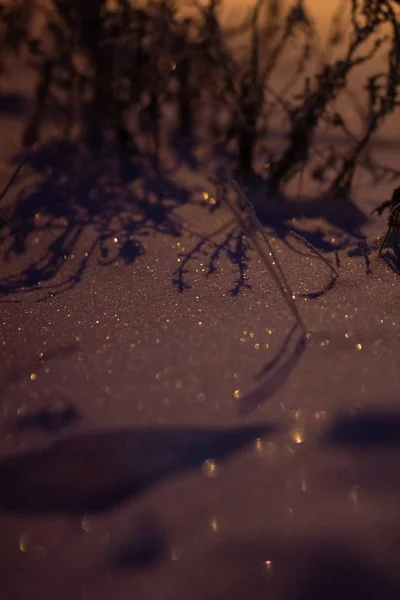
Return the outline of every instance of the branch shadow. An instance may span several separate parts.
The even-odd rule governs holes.
[[[325,436],[325,440],[328,444],[342,447],[359,448],[366,448],[387,445],[400,445],[400,416],[394,413],[379,411],[371,411],[367,413],[352,415],[345,415],[337,418]]]
[[[334,289],[337,282],[338,278],[335,274],[331,274],[328,283],[319,290],[313,292],[303,293],[298,294],[298,298],[306,298],[310,300],[320,298],[324,296]]]
[[[356,206],[349,196],[325,194],[314,197],[293,198],[275,190],[271,195],[268,185],[268,180],[257,174],[253,174],[242,179],[242,184],[249,199],[252,203],[261,224],[272,228],[278,238],[285,241],[289,236],[291,231],[300,236],[322,253],[331,252],[346,247],[347,241],[342,244],[330,241],[322,231],[315,229],[310,231],[295,224],[297,221],[323,219],[331,227],[350,237],[358,239],[365,239],[360,229],[369,222],[367,215]]]
[[[34,370],[37,372],[45,366],[49,362],[71,356],[72,355],[79,351],[80,346],[76,343],[72,343],[67,345],[47,351],[43,352],[40,356],[36,356],[31,362],[24,364],[13,369],[6,378],[4,383],[3,390],[7,388],[11,384],[18,382],[23,377]]]
[[[363,559],[348,551],[329,548],[319,548],[320,553],[315,555],[314,562],[310,571],[300,584],[299,592],[293,592],[292,600],[317,600],[321,598],[325,600],[353,600],[360,598],[373,600],[377,598],[384,600],[394,600],[397,596],[394,586],[386,577],[384,573],[369,560]]]
[[[153,485],[191,469],[198,469],[207,459],[222,460],[237,453],[256,438],[268,435],[274,430],[274,426],[266,424],[228,429],[187,428],[142,428],[120,429],[75,435],[57,442],[41,450],[28,452],[15,456],[3,458],[0,463],[0,510],[13,513],[27,514],[49,514],[58,513],[71,514],[92,513],[105,511],[142,493]]]
[[[387,502],[396,502],[399,494],[400,486],[399,466],[400,462],[400,415],[397,410],[389,409],[369,409],[361,413],[349,415],[341,415],[337,417],[326,432],[321,441],[322,446],[334,457],[339,452],[345,452],[346,458],[346,465],[338,464],[336,458],[321,474],[323,485],[330,486],[340,490],[344,490],[357,484],[366,498],[374,498],[374,503],[381,507]]]
[[[68,141],[52,141],[25,155],[25,164],[40,180],[34,185],[26,186],[18,195],[8,219],[14,229],[10,233],[5,224],[0,231],[0,241],[7,244],[2,259],[8,263],[22,254],[28,259],[32,241],[40,247],[39,256],[18,271],[0,280],[0,295],[17,294],[40,288],[46,295],[56,295],[76,285],[82,278],[91,260],[105,267],[120,262],[130,264],[145,253],[143,237],[159,233],[176,237],[181,236],[181,223],[174,213],[175,208],[189,201],[189,193],[165,177],[162,172],[146,165],[143,156],[135,161],[111,148],[99,150]],[[61,281],[54,281],[58,275]]]
[[[142,570],[151,568],[161,563],[165,556],[168,549],[168,543],[166,535],[160,519],[157,515],[142,514],[140,517],[140,522],[133,527],[124,541],[119,543],[119,546],[111,554],[107,562],[107,567],[122,569],[135,569]]]
[[[295,334],[299,327],[296,322],[287,335],[278,351],[271,361],[267,363],[255,377],[255,380],[266,379],[253,390],[241,399],[239,406],[239,414],[244,415],[248,415],[271,398],[284,384],[300,360],[305,350],[307,340],[303,332],[300,332],[299,337],[295,340]]]
[[[389,581],[379,567],[373,563],[369,557],[361,556],[358,549],[348,548],[334,540],[305,538],[304,540],[294,540],[290,543],[277,539],[274,544],[261,542],[258,552],[253,551],[253,555],[259,553],[263,547],[268,551],[264,554],[269,556],[275,572],[273,585],[274,597],[279,598],[283,597],[289,600],[354,600],[363,598],[371,600],[378,598],[385,600],[393,600],[396,596],[393,583]],[[266,585],[259,581],[260,592]],[[238,547],[243,550],[247,548],[245,544]],[[247,549],[251,556],[251,544]]]
[[[194,599],[206,598],[212,600],[223,598],[239,599],[250,598],[257,600],[264,598],[292,600],[378,600],[396,600],[398,596],[398,583],[396,575],[383,566],[381,560],[376,560],[357,542],[320,532],[315,535],[303,529],[299,532],[277,534],[272,531],[265,531],[253,536],[242,536],[236,539],[231,537],[218,541],[211,550],[207,547],[207,555],[199,556],[196,565],[204,565],[199,574],[192,572],[190,563],[185,565],[188,575],[182,573],[183,579],[182,587],[195,576]]]
[[[80,419],[79,411],[71,404],[65,404],[61,402],[51,407],[46,407],[34,412],[18,416],[12,424],[14,429],[19,432],[34,431],[38,431],[53,434],[51,433],[59,432],[77,423]]]
[[[268,181],[256,173],[248,174],[241,173],[236,176],[254,209],[261,226],[267,228],[293,252],[305,256],[309,256],[290,242],[293,237],[302,239],[316,259],[329,263],[323,255],[328,252],[333,254],[338,265],[338,251],[348,247],[349,238],[358,239],[358,247],[364,250],[367,246],[361,228],[368,222],[368,218],[348,197],[341,195],[334,197],[328,195],[299,199],[295,200],[281,193],[269,194]],[[205,257],[208,261],[207,277],[217,272],[218,262],[224,254],[238,271],[238,276],[230,292],[235,297],[242,289],[251,287],[246,281],[246,275],[250,258],[248,254],[249,244],[240,230],[237,223],[221,237],[217,238],[221,231],[220,227],[208,236],[200,236],[193,248],[181,255],[180,265],[174,273],[173,282],[180,292],[190,287],[186,277],[189,272],[188,267],[190,262]],[[306,229],[295,223],[302,220],[311,220],[323,219],[338,232],[337,237],[342,239],[334,239],[321,229]],[[332,267],[329,279],[321,289],[299,296],[310,299],[316,299],[332,291],[337,281],[337,273]],[[208,206],[211,213],[224,204],[218,197],[218,185],[217,194],[212,207]],[[369,257],[366,249],[364,255],[368,273],[370,266]],[[214,183],[215,179],[209,178]]]
[[[355,248],[349,249],[347,253],[349,257],[363,257],[365,264],[365,272],[367,276],[373,275],[372,274],[371,261],[370,256],[374,248],[374,244],[368,244],[364,241],[360,241]]]
[[[25,266],[0,279],[0,293],[3,303],[8,295],[25,293],[40,289],[43,296],[35,301],[41,301],[70,289],[81,281],[90,263],[94,261],[103,266],[109,266],[119,262],[129,265],[145,253],[144,238],[157,233],[177,237],[182,236],[183,226],[174,211],[191,200],[191,193],[173,181],[163,169],[147,163],[144,156],[130,157],[110,146],[97,149],[70,141],[51,141],[25,155],[26,166],[40,179],[35,185],[26,185],[18,195],[11,211],[7,218],[13,229],[0,222],[0,243],[4,245],[3,260],[10,263],[22,255]],[[281,195],[268,197],[267,182],[260,176],[255,175],[246,178],[243,184],[262,224],[271,228],[275,235],[296,250],[288,241],[293,232],[302,237],[320,252],[334,252],[346,245],[348,240],[332,243],[322,231],[311,231],[294,224],[293,219],[307,219],[322,218],[345,234],[361,238],[360,228],[367,221],[365,216],[349,199],[313,198],[298,202]],[[225,256],[238,272],[230,292],[234,297],[249,286],[246,277],[249,261],[249,245],[242,233],[234,226],[222,238],[216,239],[214,233],[208,236],[200,236],[194,247],[185,254],[173,276],[173,283],[180,292],[190,286],[186,279],[189,263],[200,255],[208,257],[207,277],[213,275],[221,258]],[[333,279],[324,289],[309,296],[318,297],[330,291],[334,284]],[[33,251],[32,244],[36,244],[35,259],[29,262],[29,251]],[[211,213],[219,206],[210,207]],[[260,193],[265,197],[260,203]]]
[[[217,273],[219,261],[225,256],[236,271],[236,278],[229,292],[234,298],[244,289],[250,289],[251,285],[246,280],[246,275],[250,260],[249,251],[249,246],[242,232],[232,223],[229,231],[226,232],[222,238],[218,239],[219,234],[228,227],[218,228],[209,235],[199,235],[199,239],[195,245],[189,250],[179,255],[181,256],[179,267],[174,271],[172,282],[180,293],[192,287],[186,276],[190,273],[189,264],[194,262],[200,258],[208,260],[207,268],[205,274],[207,278]]]

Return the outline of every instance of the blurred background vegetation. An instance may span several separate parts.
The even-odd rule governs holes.
[[[221,18],[223,0],[196,1],[158,0],[139,3],[128,0],[89,0],[13,0],[0,3],[2,44],[1,63],[4,71],[10,56],[17,55],[37,72],[33,109],[25,128],[22,142],[27,147],[46,138],[46,123],[56,119],[61,139],[77,139],[98,145],[112,136],[123,152],[140,155],[140,136],[145,134],[151,139],[153,156],[159,159],[166,127],[172,136],[195,138],[199,130],[213,147],[224,145],[234,166],[244,172],[251,172],[261,163],[271,188],[282,187],[306,165],[311,166],[311,178],[325,182],[336,190],[350,191],[357,165],[368,160],[368,144],[398,103],[400,72],[399,3],[395,0],[349,0],[337,2],[330,28],[322,40],[306,1],[257,0],[246,10],[241,23]],[[338,154],[334,144],[326,144],[322,153],[314,149],[315,134],[322,131],[339,130],[347,142]],[[360,84],[357,99],[347,87],[357,70]],[[369,67],[378,54],[383,57],[376,72]],[[347,105],[339,102],[341,98],[347,98]]]

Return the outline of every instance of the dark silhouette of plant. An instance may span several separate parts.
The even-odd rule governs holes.
[[[368,97],[367,104],[367,113],[363,133],[342,160],[342,165],[333,183],[334,189],[349,193],[355,170],[362,154],[369,142],[372,136],[387,116],[391,114],[399,104],[398,97],[398,88],[400,84],[400,21],[392,2],[385,0],[367,3],[363,6],[359,5],[356,0],[352,0],[352,24],[358,40],[366,39],[379,28],[383,29],[387,24],[390,28],[387,72],[375,74],[367,78],[366,89]],[[383,41],[383,37],[374,43],[377,48]]]
[[[25,144],[30,145],[39,139],[51,106],[58,108],[58,114],[64,121],[63,137],[71,137],[72,131],[98,145],[110,129],[123,149],[138,154],[140,133],[151,133],[154,154],[159,157],[164,104],[175,102],[179,132],[185,136],[195,135],[194,124],[204,117],[204,107],[212,107],[212,131],[221,134],[223,112],[227,123],[226,139],[235,141],[237,148],[237,165],[242,172],[252,171],[257,148],[265,146],[271,122],[276,122],[277,112],[283,115],[288,126],[287,143],[278,157],[275,152],[268,158],[270,188],[278,188],[296,176],[301,165],[312,161],[314,138],[321,124],[349,132],[344,117],[331,109],[340,93],[346,90],[350,73],[357,67],[369,61],[381,47],[388,47],[388,72],[369,75],[366,81],[367,100],[364,107],[354,101],[364,120],[364,133],[351,143],[347,153],[333,164],[319,165],[314,177],[324,177],[327,169],[336,168],[331,187],[349,190],[356,169],[372,136],[397,105],[399,62],[399,28],[397,3],[393,0],[351,0],[350,22],[351,30],[346,48],[343,2],[335,13],[326,46],[318,50],[316,28],[302,1],[297,0],[283,17],[278,0],[258,0],[251,14],[238,29],[225,31],[217,17],[222,0],[211,0],[205,6],[194,0],[194,15],[181,19],[177,10],[178,5],[171,0],[152,1],[140,8],[127,0],[118,0],[111,9],[103,0],[84,4],[75,0],[52,0],[44,14],[42,31],[34,36],[32,25],[38,11],[43,10],[30,0],[20,0],[11,8],[4,4],[0,12],[5,33],[4,52],[24,48],[30,52],[39,76],[35,96],[35,106],[24,135]],[[298,41],[303,35],[295,70],[278,93],[271,82],[291,44]],[[237,35],[245,35],[249,41],[247,55],[236,51],[234,46]],[[306,69],[319,51],[321,66],[311,78]],[[340,46],[346,49],[343,56],[332,61],[331,50]],[[300,92],[290,95],[293,85]]]
[[[306,80],[303,92],[300,96],[300,103],[291,110],[289,143],[279,159],[272,163],[269,172],[269,183],[272,188],[276,188],[284,182],[291,178],[298,168],[299,163],[308,162],[310,150],[316,130],[329,105],[336,99],[338,94],[346,85],[350,72],[356,67],[366,62],[372,58],[383,43],[383,38],[373,39],[379,23],[373,20],[362,27],[358,27],[354,13],[352,21],[354,27],[351,40],[345,56],[337,60],[332,64],[324,65],[312,80]],[[360,55],[360,49],[369,43],[373,40],[372,48]],[[352,165],[345,168],[346,173]],[[345,177],[343,172],[341,178]]]
[[[19,54],[26,41],[30,24],[35,10],[35,0],[16,0],[13,2],[0,2],[0,19],[2,39],[1,45],[0,64],[0,69],[3,70],[5,57],[9,54]]]

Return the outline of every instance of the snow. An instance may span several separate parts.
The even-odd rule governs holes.
[[[76,249],[59,273],[37,289],[19,289],[1,298],[0,511],[0,590],[4,600],[124,600],[128,598],[178,600],[256,599],[287,600],[399,598],[400,583],[398,571],[400,462],[400,333],[399,259],[394,256],[391,264],[378,256],[378,239],[385,231],[385,219],[368,218],[372,209],[390,195],[390,185],[373,188],[365,172],[358,179],[353,205],[335,206],[336,200],[314,201],[305,183],[301,200],[270,202],[268,214],[260,214],[296,298],[296,303],[311,337],[305,343],[289,310],[254,250],[248,252],[249,268],[239,294],[232,295],[239,277],[237,265],[222,251],[215,274],[205,275],[214,246],[206,243],[187,265],[183,278],[190,287],[180,292],[175,279],[183,258],[202,238],[231,219],[225,207],[212,213],[198,205],[203,191],[212,192],[206,169],[193,175],[185,165],[176,175],[175,186],[194,200],[171,211],[169,230],[163,231],[149,219],[147,235],[140,238],[144,253],[132,262],[121,257],[104,267],[96,249],[75,285],[57,288],[74,271],[94,241],[95,231],[85,226]],[[29,236],[29,252],[1,264],[1,280],[24,269],[48,245],[60,223],[55,221],[52,229],[43,229],[37,242]],[[313,241],[334,266],[339,258],[339,276],[332,286],[329,267],[298,241],[285,235],[291,228]],[[4,160],[13,153],[19,123],[4,119]],[[36,180],[28,168],[14,189],[15,195]],[[391,146],[377,145],[383,160],[393,160]],[[371,275],[361,250],[363,238],[369,246]],[[121,245],[117,233],[108,248],[116,254]],[[4,180],[11,168],[4,164]]]
[[[328,268],[303,247],[301,256],[275,239],[277,254],[298,299],[297,304],[312,336],[302,351],[297,330],[284,345],[294,320],[253,252],[247,288],[234,297],[229,292],[236,278],[235,267],[223,258],[216,273],[206,278],[202,270],[206,257],[190,261],[186,277],[191,287],[180,294],[172,282],[179,252],[194,245],[194,238],[185,233],[177,239],[159,233],[146,239],[146,254],[130,265],[99,266],[94,259],[78,284],[65,292],[38,303],[46,294],[39,291],[5,297],[18,302],[2,304],[2,431],[0,477],[2,488],[2,585],[6,598],[127,598],[131,593],[140,598],[264,598],[327,597],[334,581],[348,582],[331,597],[360,597],[365,590],[383,597],[384,586],[397,585],[397,571],[392,565],[398,541],[396,531],[400,417],[398,405],[400,335],[398,277],[373,250],[369,277],[362,256],[357,256],[356,241],[338,252],[340,260],[339,277],[332,290],[313,299],[299,296],[318,293],[330,280]],[[129,491],[102,513],[77,514],[64,498],[79,504],[84,489],[96,496],[96,485],[110,489],[157,470],[160,456],[168,473],[140,492]],[[214,459],[211,441],[220,428],[245,427],[248,423],[266,427],[247,446],[216,461],[215,474],[208,472],[204,461]],[[73,406],[79,418],[59,430],[50,428],[15,429],[21,417],[43,410],[63,411]],[[360,445],[356,416],[371,412],[384,421],[377,439],[369,446]],[[205,231],[216,224],[204,210],[186,207],[184,213],[189,228]],[[363,227],[369,241],[382,232],[382,221]],[[349,422],[351,444],[341,443],[340,429]],[[192,427],[205,429],[205,442],[190,433]],[[172,465],[185,459],[194,463],[183,471]],[[65,439],[58,448],[51,451],[52,442]],[[43,447],[52,456],[34,454]],[[327,226],[326,236],[335,235],[333,226]],[[337,427],[339,436],[329,436],[330,429]],[[16,465],[11,457],[16,453],[22,457]],[[125,547],[125,560],[116,560]],[[312,225],[302,218],[302,229]]]

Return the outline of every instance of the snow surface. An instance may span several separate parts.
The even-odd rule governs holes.
[[[400,534],[398,504],[400,489],[400,316],[399,261],[390,250],[391,263],[377,256],[378,239],[385,231],[385,220],[367,217],[373,208],[390,195],[390,186],[373,187],[365,172],[358,180],[353,205],[307,200],[307,182],[300,201],[286,209],[296,220],[288,220],[283,203],[270,202],[266,228],[296,297],[296,302],[311,337],[306,343],[258,256],[251,250],[246,285],[234,296],[238,267],[222,252],[215,273],[206,276],[212,244],[187,263],[183,279],[191,286],[180,293],[175,280],[183,259],[201,238],[231,219],[225,208],[212,213],[197,205],[202,192],[214,193],[204,171],[193,174],[184,166],[175,177],[176,186],[191,192],[194,201],[171,212],[171,229],[164,233],[149,224],[148,235],[141,238],[144,254],[127,265],[122,256],[106,267],[96,251],[78,282],[64,291],[58,287],[80,262],[93,242],[94,228],[85,227],[73,257],[69,257],[59,274],[34,291],[27,289],[1,296],[0,505],[0,594],[6,600],[115,600],[136,599],[196,600],[266,598],[273,600],[397,599],[400,592],[398,565]],[[2,279],[23,270],[48,244],[61,222],[29,237],[29,252],[1,264]],[[323,255],[338,267],[339,277],[332,287],[329,267],[293,238],[281,239],[275,222],[300,232],[332,250]],[[20,122],[3,115],[4,181],[11,168],[5,161],[15,151]],[[28,168],[15,186],[15,195],[35,180]],[[382,159],[393,160],[392,146],[377,146]],[[364,239],[370,251],[370,275],[361,248]],[[118,254],[121,240],[109,242]]]

